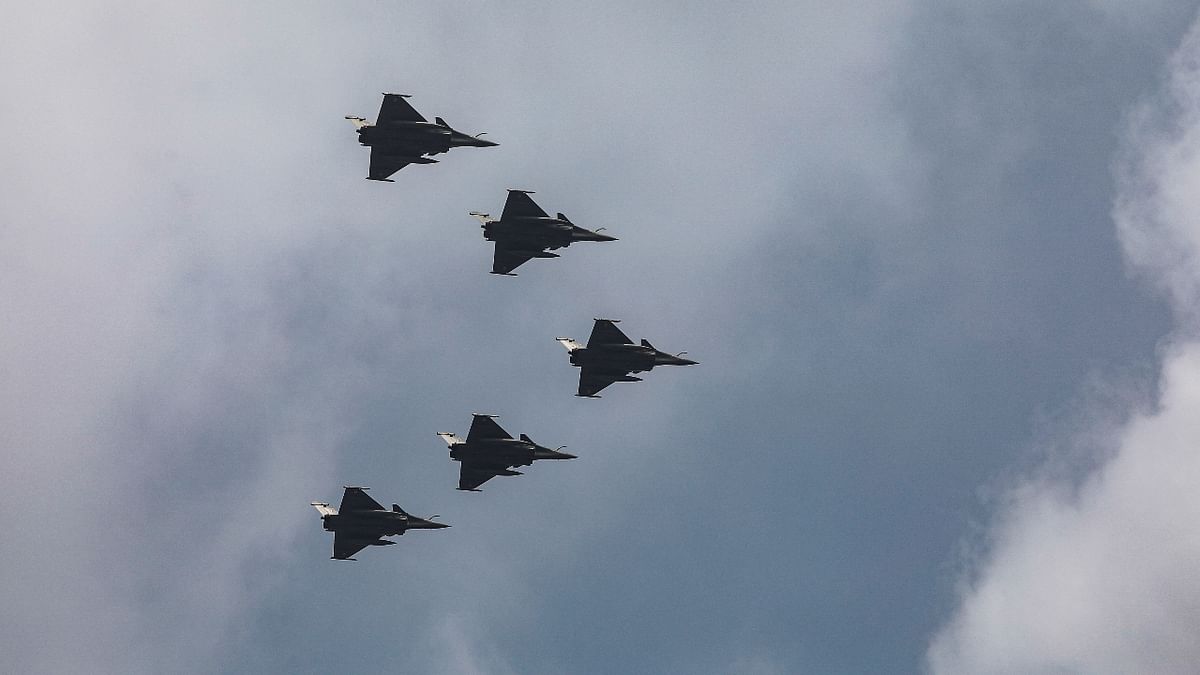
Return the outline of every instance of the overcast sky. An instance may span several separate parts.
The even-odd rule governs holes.
[[[5,562],[0,581],[0,669],[6,672],[855,673],[1188,673],[1200,662],[1200,497],[1200,190],[1200,32],[1196,2],[856,0],[707,6],[693,3],[199,3],[37,3],[7,8],[0,36],[0,473]],[[409,93],[417,110],[501,145],[456,150],[381,183],[365,181],[368,157],[343,115],[376,116],[383,91]],[[544,208],[620,238],[525,264],[516,278],[490,276],[491,249],[467,211],[501,212],[506,188],[530,189]],[[586,338],[596,316],[619,318],[628,335],[701,362],[610,387],[598,401],[572,397],[578,375],[554,337]],[[506,430],[579,455],[463,494],[437,431],[466,432],[472,411],[496,413]],[[412,533],[349,564],[329,561],[331,543],[309,501],[336,501],[351,483],[419,515],[440,514],[451,530]]]

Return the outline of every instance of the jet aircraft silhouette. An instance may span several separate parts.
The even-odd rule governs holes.
[[[505,207],[499,220],[490,219],[489,214],[476,212],[469,213],[481,221],[484,239],[495,242],[494,260],[491,273],[512,276],[511,271],[532,258],[555,258],[559,255],[546,251],[565,247],[577,241],[615,241],[615,237],[602,234],[575,225],[561,212],[552,218],[529,197],[531,191],[509,189]]]
[[[319,502],[310,503],[320,512],[325,530],[334,532],[333,559],[342,560],[354,560],[353,555],[367,546],[386,546],[397,543],[381,537],[403,534],[410,529],[442,529],[450,526],[432,521],[436,516],[425,519],[410,515],[394,503],[390,512],[365,493],[368,488],[347,486],[338,510],[331,509],[329,503]]]
[[[461,463],[458,490],[477,491],[479,486],[495,476],[515,476],[523,473],[511,470],[515,466],[530,466],[534,460],[553,459],[575,459],[575,455],[555,450],[539,445],[522,433],[519,439],[514,439],[495,422],[493,415],[475,413],[467,438],[464,440],[449,432],[441,432],[437,434],[448,444],[451,459]]]
[[[369,124],[363,117],[346,116],[356,127],[360,144],[371,147],[369,174],[366,179],[391,182],[389,177],[409,164],[432,164],[438,161],[425,156],[447,152],[450,148],[463,146],[486,147],[499,145],[494,142],[454,130],[440,117],[435,117],[435,122],[429,122],[406,101],[408,95],[383,93],[384,98],[375,124]]]
[[[650,370],[657,365],[694,365],[698,362],[657,350],[645,338],[637,345],[615,326],[616,320],[604,319],[595,319],[593,330],[586,346],[580,344],[571,338],[556,338],[569,352],[571,365],[581,368],[578,389],[576,396],[598,398],[597,393],[615,382],[636,382],[642,379],[629,374]]]

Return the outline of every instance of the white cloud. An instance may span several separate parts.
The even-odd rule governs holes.
[[[1200,492],[1200,420],[1200,343],[1194,340],[1200,291],[1200,112],[1200,24],[1196,24],[1172,60],[1169,88],[1165,95],[1136,113],[1119,169],[1120,191],[1114,213],[1123,247],[1133,268],[1163,288],[1171,296],[1181,327],[1171,346],[1164,349],[1158,405],[1131,418],[1117,433],[1115,454],[1077,487],[1043,476],[1032,477],[1013,489],[989,535],[988,550],[961,588],[960,603],[951,620],[934,637],[926,658],[933,673],[1195,673],[1200,660],[1200,539]],[[1096,428],[1106,427],[1108,420],[1095,420]]]
[[[206,31],[223,30],[233,41],[248,34],[217,19],[239,16],[234,6],[201,10],[130,4],[97,7],[82,3],[73,8],[16,7],[0,31],[8,55],[0,69],[6,87],[0,121],[7,159],[0,173],[6,191],[0,209],[0,436],[0,488],[7,522],[5,574],[0,575],[0,669],[13,672],[158,672],[212,669],[212,657],[242,611],[271,586],[271,556],[285,555],[319,477],[329,475],[330,453],[345,433],[336,420],[353,385],[344,379],[353,362],[304,364],[310,388],[294,388],[290,380],[306,358],[287,329],[288,307],[278,307],[281,253],[312,239],[314,217],[287,203],[275,227],[248,227],[245,219],[258,202],[252,193],[286,180],[246,182],[225,168],[261,160],[222,160],[211,134],[228,133],[240,105],[265,106],[271,91],[249,96],[230,87],[215,106],[200,83],[227,80],[237,61],[232,52],[192,49]],[[259,145],[287,150],[281,139],[264,138]],[[221,192],[232,200],[216,206],[210,195]]]
[[[1000,673],[1085,672],[1089,673],[1192,672],[1200,659],[1200,645],[1193,637],[1200,618],[1200,536],[1194,526],[1200,516],[1200,496],[1194,488],[1200,478],[1200,427],[1193,412],[1200,406],[1200,345],[1190,345],[1168,356],[1159,410],[1135,417],[1120,435],[1120,452],[1076,490],[1055,482],[1028,482],[1015,491],[1008,511],[992,532],[993,548],[952,622],[935,639],[928,658],[935,673]]]
[[[1135,113],[1124,160],[1119,170],[1120,190],[1114,214],[1123,246],[1131,265],[1167,291],[1185,328],[1194,330],[1198,319],[1197,302],[1200,298],[1200,226],[1197,222],[1200,207],[1200,138],[1200,36],[1194,27],[1172,59],[1168,91],[1163,98],[1141,106]]]

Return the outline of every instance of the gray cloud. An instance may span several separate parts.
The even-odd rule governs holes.
[[[972,11],[964,27],[944,5],[859,2],[831,6],[788,3],[742,8],[495,5],[308,7],[224,3],[189,9],[153,5],[19,9],[0,31],[6,54],[0,131],[13,160],[2,167],[3,323],[0,333],[5,452],[0,480],[18,554],[1,582],[0,662],[10,670],[53,672],[402,670],[426,672],[763,672],[915,669],[936,612],[937,565],[960,532],[975,486],[1013,459],[1033,412],[1060,403],[1090,369],[1145,352],[1161,321],[1114,273],[1115,243],[1089,241],[1087,197],[1106,188],[1108,155],[1094,144],[1165,29],[1146,11],[1136,40],[1104,23],[1013,50],[1026,24]],[[367,157],[340,116],[376,113],[379,90],[411,92],[419,109],[499,140],[499,149],[451,152],[439,166],[407,168],[391,186],[362,181]],[[489,251],[465,211],[500,209],[505,187],[524,187],[585,226],[607,226],[622,241],[532,263],[514,280],[488,277]],[[593,315],[622,317],[631,335],[694,354],[702,366],[663,372],[590,402],[570,398],[575,376],[553,336],[585,337]],[[465,429],[471,410],[500,413],[506,427],[581,455],[469,496],[452,492],[455,469],[433,432]],[[343,483],[364,483],[416,513],[441,513],[453,530],[412,534],[353,565],[333,565],[309,499],[336,499]],[[1069,75],[1073,49],[1091,40],[1108,81],[1069,96],[1038,85],[1048,63]],[[1078,198],[1057,211],[1045,188],[1070,177]],[[1094,328],[1133,314],[1146,325],[1104,333]],[[1028,14],[1070,26],[1076,7]],[[65,504],[73,520],[70,537],[53,527]]]
[[[658,396],[632,391],[646,411],[623,419],[653,433],[596,433],[604,423],[548,425],[538,413],[551,387],[520,391],[520,368],[489,366],[500,353],[560,366],[552,389],[569,393],[572,376],[550,338],[561,332],[587,332],[592,314],[621,314],[639,334],[680,346],[721,308],[701,313],[690,282],[707,276],[703,266],[656,271],[665,255],[703,259],[715,228],[772,208],[771,172],[752,170],[754,157],[794,133],[781,120],[823,125],[858,95],[809,101],[797,95],[821,81],[789,84],[774,108],[762,73],[784,73],[805,54],[842,66],[804,71],[823,81],[880,58],[873,28],[858,9],[737,22],[733,32],[716,28],[728,16],[698,17],[688,25],[659,12],[609,16],[586,31],[577,14],[548,9],[536,34],[529,24],[458,8],[420,17],[381,12],[375,26],[347,20],[342,12],[288,12],[229,5],[185,10],[136,3],[101,9],[24,10],[7,26],[5,42],[15,54],[4,116],[14,158],[7,171],[5,287],[28,292],[5,294],[6,446],[4,492],[27,518],[13,538],[24,554],[5,577],[3,600],[12,608],[4,651],[6,667],[29,671],[146,671],[208,669],[252,609],[294,578],[272,569],[296,552],[293,541],[302,526],[323,564],[326,545],[303,503],[336,491],[341,482],[370,482],[416,510],[450,498],[451,472],[434,447],[433,430],[463,424],[472,407],[495,409],[538,438],[604,439],[617,460],[550,492],[565,504],[572,489],[616,505],[622,494],[603,478],[635,478],[648,464],[621,445],[644,451],[669,435],[662,422],[684,390],[664,378]],[[487,249],[473,238],[464,210],[496,207],[509,180],[534,182],[550,204],[623,232],[631,258],[610,273],[629,278],[609,289],[594,282],[616,258],[578,256],[578,272],[547,292],[522,279],[499,291],[485,274],[447,286],[438,277],[486,269]],[[503,120],[508,157],[454,157],[461,179],[450,185],[441,166],[385,193],[359,179],[366,153],[353,149],[339,115],[378,104],[373,89],[400,86],[422,93],[421,107],[471,129]],[[514,570],[531,562],[486,527],[471,533],[455,554],[486,557],[497,565],[457,587],[431,624],[440,638],[472,624],[449,662],[468,669],[486,654],[489,672],[497,666],[488,620],[463,621],[465,602],[533,619],[513,603],[484,598],[493,587],[519,588]],[[540,37],[528,45],[500,39],[470,47],[454,37],[464,21],[475,21],[477,39],[488,22]],[[379,57],[399,19],[420,63]],[[573,516],[586,528],[616,528],[622,517],[566,505],[556,519]],[[751,35],[810,42],[794,51],[732,50]],[[579,177],[609,174],[629,167],[627,195],[579,184]],[[74,505],[69,537],[36,514],[60,510],[62,501]],[[387,391],[399,390],[395,425],[354,409],[389,405]],[[534,518],[524,550],[536,550],[552,528],[544,515]],[[505,505],[501,492],[493,512],[530,513],[527,495]],[[596,69],[590,59],[619,41],[627,47]],[[411,446],[438,463],[402,459],[395,446]],[[565,556],[583,535],[568,532],[558,537]],[[544,87],[545,68],[561,69],[560,86]],[[658,78],[636,77],[647,61],[657,64]],[[377,425],[368,442],[356,430],[367,421]],[[674,191],[693,196],[664,205],[662,195]],[[871,39],[844,40],[860,29]],[[300,36],[317,42],[294,50]]]

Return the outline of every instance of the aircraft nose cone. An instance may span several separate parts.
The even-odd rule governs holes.
[[[491,141],[486,139],[476,138],[475,141],[475,145],[478,147],[493,147],[499,145],[497,142]]]
[[[597,234],[597,241],[603,242],[612,241],[616,241],[617,238],[609,235],[601,234]]]
[[[407,524],[407,529],[442,529],[450,527],[450,525],[432,520],[412,517],[409,520]]]

